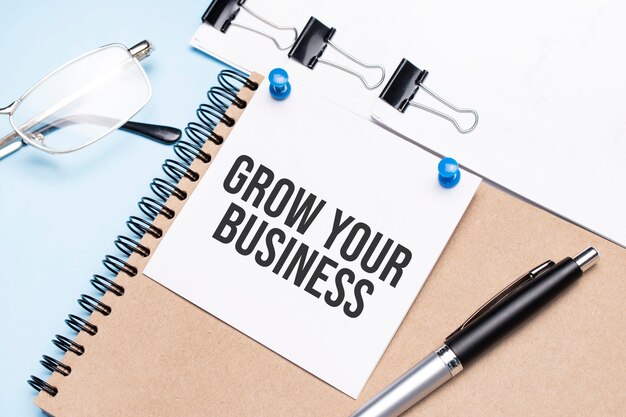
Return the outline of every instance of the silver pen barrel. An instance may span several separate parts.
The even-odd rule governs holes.
[[[454,353],[445,345],[444,345],[425,358],[375,397],[354,413],[351,417],[395,417],[399,416],[415,404],[456,375],[464,368]]]

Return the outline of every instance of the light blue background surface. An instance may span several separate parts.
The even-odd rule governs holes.
[[[83,293],[97,294],[88,282],[92,274],[105,272],[101,260],[105,254],[116,253],[113,242],[117,235],[127,233],[125,222],[130,214],[140,214],[136,204],[142,196],[150,194],[149,184],[154,177],[163,175],[160,166],[164,159],[173,155],[173,149],[123,132],[116,132],[94,145],[72,155],[52,156],[28,147],[0,161],[0,392],[0,416],[43,416],[42,412],[31,402],[37,393],[25,383],[31,374],[46,378],[50,374],[38,363],[44,353],[60,358],[60,351],[50,342],[55,334],[73,335],[64,323],[67,314],[84,312],[75,300]],[[215,84],[217,73],[225,66],[187,46],[209,1],[176,0],[102,1],[20,1],[4,2],[0,15],[0,107],[18,98],[39,79],[73,57],[107,43],[122,43],[129,47],[146,38],[155,44],[157,50],[142,63],[152,83],[154,92],[152,100],[133,120],[172,125],[181,128],[194,119],[196,106],[206,101],[206,90]],[[7,116],[0,118],[0,136],[10,130]]]

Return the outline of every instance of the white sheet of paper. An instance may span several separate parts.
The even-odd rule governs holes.
[[[294,25],[300,31],[313,15],[325,25],[336,29],[332,42],[364,63],[382,65],[389,77],[413,38],[406,33],[411,26],[412,13],[407,13],[412,6],[408,0],[388,0],[382,8],[378,3],[360,0],[287,1],[283,0],[275,0],[267,2],[245,3],[252,9],[272,21],[282,25]],[[275,67],[284,67],[292,78],[362,117],[369,118],[375,101],[385,84],[369,91],[355,76],[320,62],[312,69],[288,58],[288,51],[279,51],[272,41],[257,34],[232,26],[225,34],[207,24],[202,24],[193,36],[189,44],[200,50],[248,73],[255,71],[267,74]],[[376,84],[382,74],[379,69],[365,68],[354,63],[329,46],[321,58],[344,65],[362,74],[370,85]],[[243,10],[236,17],[235,22],[258,28],[263,26]],[[270,32],[279,34],[286,45],[291,32],[281,33],[266,27]]]
[[[449,122],[416,108],[408,108],[404,115],[378,99],[373,117],[381,123],[436,152],[453,157],[470,169],[556,213],[621,244],[626,246],[626,176],[622,173],[626,151],[626,69],[626,27],[623,22],[626,11],[626,2],[586,1],[530,1],[514,3],[485,0],[447,3],[425,0],[420,2],[421,13],[414,15],[413,33],[417,41],[405,57],[430,73],[424,84],[459,107],[475,107],[481,116],[478,126],[471,134],[461,135]],[[413,100],[434,103],[423,91],[419,91]],[[463,117],[464,126],[472,123]]]
[[[266,74],[273,68],[283,66],[288,59],[288,50],[280,51],[270,39],[248,30],[239,27],[231,26],[224,32],[203,22],[191,38],[190,45],[216,58],[225,63],[249,73],[253,71]],[[302,29],[318,5],[320,0],[295,1],[291,0],[266,0],[257,2],[251,1],[246,2],[246,6],[259,15],[277,25],[289,27],[296,27],[298,31]],[[232,22],[264,31],[276,37],[281,45],[289,45],[293,40],[293,32],[285,30],[278,31],[256,19],[244,10],[241,10]]]
[[[402,321],[469,203],[480,181],[478,177],[463,171],[460,184],[452,189],[444,189],[437,182],[437,158],[404,140],[345,110],[294,82],[291,97],[282,102],[270,98],[267,81],[262,84],[210,168],[176,219],[146,267],[145,274],[279,354],[352,397],[357,397]],[[300,188],[316,195],[316,206],[323,199],[326,203],[307,229],[298,231],[299,220],[291,228],[285,224]],[[284,279],[285,272],[302,244],[308,245],[308,259],[318,252],[301,284],[295,286],[295,272]],[[325,244],[332,230],[337,209],[355,218],[327,249]],[[255,175],[260,175],[257,182],[266,183],[268,173],[258,174],[261,165],[271,170],[274,176],[256,208],[253,204],[260,193],[255,189],[244,199]],[[244,241],[238,243],[241,250],[248,249],[262,222],[268,222],[250,255],[240,254],[235,247],[252,216],[258,216]],[[386,253],[375,272],[366,272],[360,264],[378,233],[382,234],[368,265],[373,266],[380,253]],[[277,211],[283,198],[288,199],[283,212],[275,217],[268,215],[266,204],[274,190],[279,190],[269,209]],[[238,215],[230,211],[234,203],[246,213],[238,226],[220,226],[221,220],[237,224]],[[392,258],[406,266],[392,269],[383,282],[380,278]],[[266,237],[276,228],[271,235],[276,256],[270,258]],[[399,244],[411,251],[410,262],[405,252],[393,257]],[[345,289],[344,298],[340,297],[336,284],[338,273]],[[277,274],[273,271],[286,251],[289,255]],[[311,279],[320,265],[327,278]],[[254,163],[237,164],[243,154],[249,156]],[[290,253],[286,248],[292,237],[297,242]],[[336,308],[328,304],[326,298],[341,301]],[[269,266],[260,266],[258,258],[271,261]],[[387,252],[382,249],[389,239],[394,240]],[[288,193],[288,180],[293,184],[294,195]],[[362,294],[362,302],[358,301],[356,293]],[[395,287],[390,284],[398,277]]]
[[[386,80],[390,77],[413,38],[406,36],[407,28],[413,25],[407,21],[407,7],[411,7],[408,0],[388,0],[383,3],[359,0],[338,1],[334,0],[326,0],[320,4],[315,11],[315,17],[327,26],[337,29],[331,42],[365,63],[384,66]],[[369,118],[375,102],[386,82],[373,89],[367,89],[357,77],[323,63],[317,63],[313,70],[291,59],[285,65],[291,79],[297,80],[317,92],[362,117]],[[322,59],[338,63],[356,71],[364,76],[368,84],[373,85],[379,80],[382,74],[378,68],[365,68],[352,62],[329,45],[322,54]]]

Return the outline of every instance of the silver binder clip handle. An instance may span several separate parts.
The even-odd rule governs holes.
[[[461,108],[454,105],[441,97],[422,84],[420,84],[420,88],[437,100],[449,108],[458,113],[468,113],[474,115],[474,123],[469,128],[463,129],[457,121],[456,119],[449,115],[433,108],[410,100],[409,105],[429,112],[450,121],[460,133],[465,134],[471,132],[477,125],[479,120],[479,116],[476,110],[469,108]]]
[[[320,58],[319,57],[318,62],[334,67],[353,75],[360,79],[365,87],[370,90],[377,88],[382,84],[385,78],[385,69],[382,65],[368,64],[358,59],[346,51],[336,45],[331,40],[327,40],[327,44],[332,47],[338,52],[361,67],[371,69],[379,69],[381,73],[380,79],[375,84],[369,84],[363,75],[356,71],[346,66]]]
[[[278,49],[282,51],[289,49],[293,46],[296,41],[298,37],[298,33],[297,28],[293,27],[285,26],[281,26],[274,23],[261,16],[252,10],[244,4],[241,4],[240,7],[247,12],[253,17],[271,27],[277,30],[284,31],[292,31],[294,34],[293,40],[287,45],[283,46],[280,43],[274,36],[259,29],[244,25],[233,21],[230,25],[242,28],[253,32],[263,36],[272,40]]]

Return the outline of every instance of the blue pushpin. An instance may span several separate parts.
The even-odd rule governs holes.
[[[452,188],[458,184],[460,179],[461,173],[457,161],[452,158],[446,157],[441,160],[438,165],[438,180],[441,186],[445,188]]]
[[[270,85],[269,90],[272,97],[277,100],[284,100],[290,95],[291,91],[291,86],[288,80],[289,78],[288,73],[284,69],[280,68],[274,68],[270,73],[268,78],[269,78]]]

